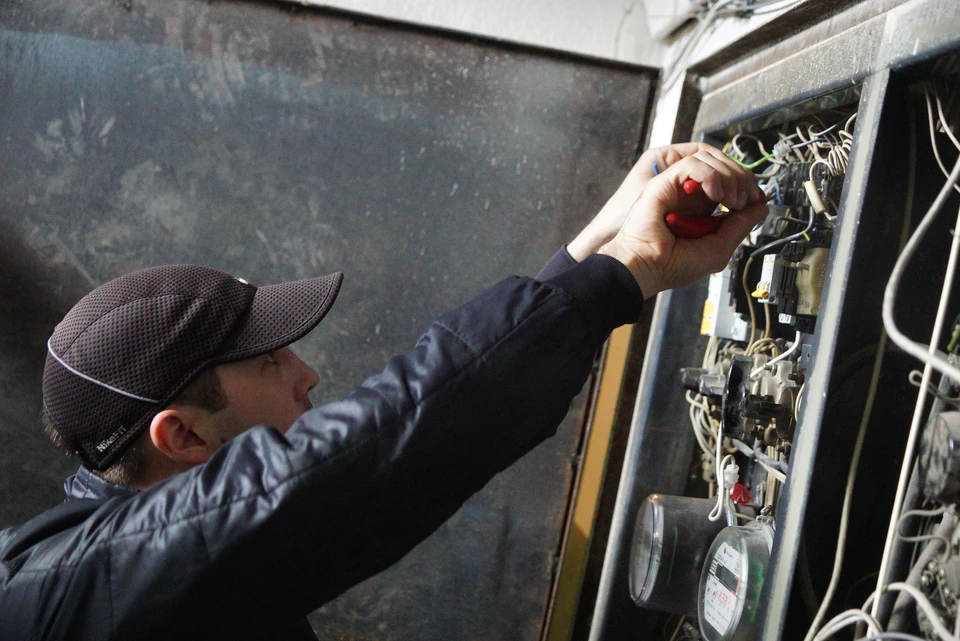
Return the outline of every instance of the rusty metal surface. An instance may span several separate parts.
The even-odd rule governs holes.
[[[532,273],[595,213],[623,176],[644,130],[655,72],[278,4],[173,0],[148,2],[28,0],[0,4],[0,355],[0,524],[18,523],[60,499],[59,482],[75,467],[44,442],[37,423],[44,342],[57,319],[90,287],[131,270],[159,263],[196,262],[222,268],[260,284],[342,270],[348,275],[336,308],[298,350],[322,376],[314,401],[340,397],[394,354],[409,349],[429,320],[511,273]],[[540,632],[580,436],[583,401],[581,397],[556,437],[503,474],[401,563],[322,608],[312,619],[322,639],[535,639]]]

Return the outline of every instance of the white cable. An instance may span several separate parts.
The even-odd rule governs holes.
[[[705,439],[701,429],[702,424],[697,414],[697,409],[701,409],[698,401],[690,397],[692,392],[688,390],[686,400],[688,401],[690,410],[689,411],[693,431],[699,446],[704,453],[708,455],[713,455],[711,446]]]
[[[845,627],[862,622],[867,624],[867,628],[868,634],[879,634],[881,630],[877,621],[871,616],[862,610],[856,609],[851,609],[839,614],[828,622],[821,631],[821,632],[814,637],[814,641],[822,641],[832,636]]]
[[[770,369],[773,365],[786,359],[793,355],[800,347],[802,338],[801,332],[797,331],[794,343],[787,351],[770,360],[764,365],[754,370],[750,375],[751,379],[756,377],[766,369]]]
[[[960,641],[957,636],[953,635],[945,626],[934,608],[927,597],[920,590],[913,586],[902,582],[895,582],[886,587],[886,591],[899,591],[908,593],[915,601],[919,607],[923,610],[932,626],[942,641]],[[875,599],[873,605],[874,609],[877,605],[880,599]]]
[[[846,541],[853,492],[861,454],[879,383],[887,342],[887,334],[882,330],[874,359],[873,367],[852,457],[846,484],[839,528],[837,546],[830,581],[822,602],[812,623],[805,637],[805,641],[810,641],[814,636],[820,624],[825,617],[833,597],[839,584]],[[911,150],[911,167],[909,173],[904,221],[901,229],[900,246],[905,246],[904,240],[909,230],[910,218],[909,214],[912,210],[915,174],[915,128],[911,126],[910,132]],[[878,612],[872,611],[870,617],[874,622]],[[845,129],[852,121],[852,117],[847,121]],[[863,611],[869,606],[864,604]]]
[[[891,290],[889,281],[884,299],[884,324],[893,341],[909,353],[921,359],[925,363],[921,385],[916,402],[901,469],[897,492],[892,512],[878,577],[877,589],[881,592],[889,569],[889,559],[897,532],[900,515],[910,475],[926,403],[926,390],[930,383],[932,369],[937,366],[932,360],[941,360],[952,369],[958,369],[935,355],[936,347],[940,340],[960,248],[960,236],[953,235],[950,253],[940,301],[927,353],[923,352],[922,347],[928,347],[912,342],[896,329],[892,317],[892,310],[888,308],[888,296]],[[911,241],[918,236],[928,219],[932,219],[929,211]],[[955,181],[960,174],[960,158],[951,175]],[[949,180],[940,194],[948,193],[951,185]],[[877,616],[879,601],[873,604],[873,615]],[[901,256],[901,260],[910,246],[910,242]],[[960,211],[956,224],[960,227]],[[900,337],[894,336],[893,331],[897,331]],[[902,264],[898,259],[897,267]],[[908,344],[901,343],[898,338]],[[936,211],[931,209],[935,216]]]
[[[919,393],[907,442],[895,501],[892,512],[878,577],[877,591],[881,592],[885,582],[900,513],[909,478],[926,397],[925,389],[933,367],[960,382],[960,370],[936,354],[936,346],[939,342],[945,313],[956,266],[960,237],[954,235],[941,297],[930,345],[925,346],[909,339],[897,328],[893,316],[896,294],[905,269],[923,236],[929,228],[960,177],[960,158],[958,158],[946,182],[901,253],[886,285],[883,302],[883,320],[885,329],[893,342],[909,354],[925,362],[923,386]],[[872,605],[872,613],[875,617],[879,609],[879,599]]]
[[[774,468],[766,463],[758,457],[754,459],[769,475],[773,477],[781,483],[786,483],[786,475],[781,471]]]
[[[677,58],[669,64],[665,70],[664,82],[661,88],[661,93],[668,91],[684,72],[686,63],[695,51],[701,39],[713,22],[719,11],[735,0],[717,0],[710,8],[705,16],[700,18],[697,26],[678,54]]]
[[[933,114],[929,92],[925,97],[926,99],[926,106],[928,117],[929,129],[931,144],[935,159],[944,176],[949,176],[948,172],[940,156],[936,139]],[[960,192],[960,186],[954,185],[954,189]],[[946,126],[941,119],[941,124],[946,130]]]
[[[884,325],[892,341],[906,352],[960,383],[960,369],[950,363],[945,359],[936,354],[936,342],[932,339],[932,345],[924,345],[911,340],[897,328],[893,315],[897,292],[902,276],[920,241],[932,224],[937,214],[947,199],[950,191],[960,178],[960,159],[959,157],[944,186],[910,239],[900,256],[886,285],[883,302],[883,317]],[[954,234],[944,285],[944,296],[949,296],[949,288],[952,283],[956,261],[954,248],[960,239],[960,234]],[[934,338],[939,341],[939,334]],[[942,297],[941,305],[945,304]]]
[[[707,518],[712,522],[719,521],[727,510],[734,511],[733,505],[730,496],[730,491],[738,480],[739,467],[734,462],[734,456],[728,455],[720,460],[722,436],[717,439],[718,446],[717,451],[717,469],[716,473],[718,489],[717,502]]]
[[[938,95],[936,98],[937,109],[939,121],[943,130],[947,135],[955,147],[960,151],[960,141],[957,140],[950,127],[944,114],[941,100]]]
[[[803,641],[809,641],[820,636],[816,633],[828,610],[839,583],[846,541],[852,497],[860,458],[878,386],[887,339],[886,334],[881,331],[866,399],[859,427],[846,484],[839,528],[838,540],[830,582],[819,609]],[[875,618],[878,614],[872,611],[871,616]]]

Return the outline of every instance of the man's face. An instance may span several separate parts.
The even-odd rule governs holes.
[[[213,415],[223,442],[257,425],[270,425],[285,433],[300,415],[312,407],[307,393],[320,381],[317,373],[286,347],[273,352],[245,360],[218,366],[217,373],[223,390],[228,400],[227,407]]]

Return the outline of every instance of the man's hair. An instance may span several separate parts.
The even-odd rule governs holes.
[[[215,413],[227,407],[228,401],[215,368],[211,367],[205,370],[171,401],[167,406],[193,406]],[[134,441],[130,445],[112,465],[103,471],[91,470],[97,475],[112,483],[129,487],[134,487],[144,473],[148,461],[146,441],[146,432]],[[41,418],[45,432],[52,442],[67,456],[73,456],[73,451],[64,440],[45,412],[41,412]]]

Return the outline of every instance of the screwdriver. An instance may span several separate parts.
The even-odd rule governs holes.
[[[676,236],[680,238],[699,238],[715,232],[722,223],[722,216],[687,216],[674,212],[668,212],[665,216],[665,222],[669,230]],[[703,190],[700,183],[692,179],[686,179],[681,186],[686,194],[692,196],[703,195]]]

